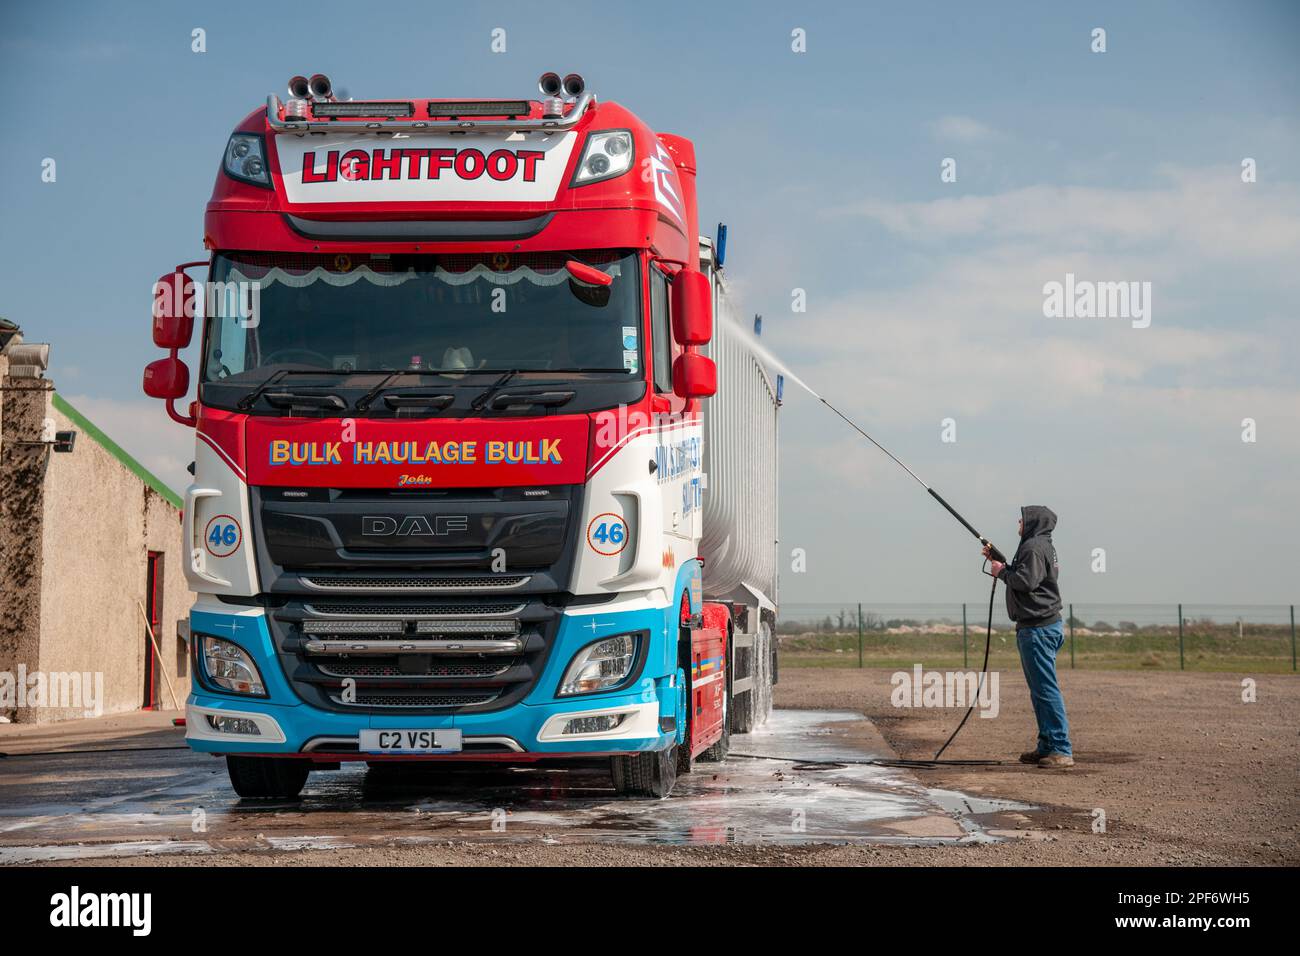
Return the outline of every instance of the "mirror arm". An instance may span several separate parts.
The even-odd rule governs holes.
[[[176,399],[166,399],[166,410],[170,418],[180,424],[190,427],[197,427],[197,418],[191,414],[182,415],[176,409],[175,405]],[[178,358],[178,349],[170,349],[169,354],[170,358],[174,359]]]
[[[655,264],[664,264],[676,266],[680,269],[688,268],[689,264],[681,260],[660,256],[651,256],[651,262]]]
[[[197,418],[190,414],[183,415],[178,412],[175,406],[175,399],[167,399],[166,404],[166,410],[170,418],[180,424],[190,427],[197,427]],[[174,269],[174,273],[182,273],[187,269],[202,266],[211,266],[211,259],[206,259],[187,262],[179,264]],[[171,349],[169,354],[172,359],[178,358],[178,349]]]
[[[166,403],[166,407],[169,417],[180,424],[192,427],[197,426],[197,419],[189,415],[182,415],[175,409],[175,399],[168,399]]]

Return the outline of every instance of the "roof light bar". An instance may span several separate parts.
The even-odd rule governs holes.
[[[563,131],[573,128],[596,101],[595,95],[588,91],[583,93],[572,107],[562,115],[534,118],[528,115],[510,116],[502,113],[486,114],[486,119],[470,112],[471,103],[459,103],[454,107],[458,112],[449,115],[459,118],[427,119],[379,117],[355,125],[357,131],[427,131],[448,130],[463,132]],[[267,99],[266,120],[269,128],[276,132],[295,132],[328,131],[336,133],[346,128],[335,122],[335,117],[318,113],[312,120],[294,118],[284,113],[284,105],[276,94],[270,94]],[[494,111],[511,105],[510,101],[496,101],[489,105]],[[319,100],[313,103],[313,111],[319,111],[324,104]],[[353,131],[353,124],[348,124],[346,130]],[[477,118],[464,118],[472,115]]]
[[[412,102],[394,101],[354,102],[315,102],[312,112],[317,117],[383,117],[390,118],[411,117],[416,113]]]
[[[525,100],[513,100],[509,101],[430,101],[427,105],[427,115],[431,117],[487,116],[528,116],[531,111],[531,104]]]

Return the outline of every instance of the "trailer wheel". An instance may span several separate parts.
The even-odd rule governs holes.
[[[761,625],[755,643],[755,724],[765,723],[770,716],[773,705],[773,690],[774,678],[772,664],[773,641],[771,628],[765,620]]]
[[[644,752],[626,756],[611,757],[611,776],[616,792],[626,796],[666,798],[672,790],[677,778],[677,745],[660,751]]]
[[[290,800],[298,797],[306,782],[310,771],[309,761],[285,758],[249,757],[228,755],[227,760],[227,770],[233,789],[243,799]]]
[[[733,704],[729,730],[737,734],[749,734],[755,726],[755,691],[752,689],[731,697],[732,706]],[[751,675],[753,672],[753,658],[752,649],[749,655],[751,662]]]

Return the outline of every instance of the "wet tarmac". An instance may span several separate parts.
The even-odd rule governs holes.
[[[223,761],[180,748],[182,730],[154,731],[150,737],[81,743],[77,752],[14,753],[0,761],[0,865],[97,857],[296,850],[496,841],[650,844],[948,843],[997,840],[1008,831],[988,828],[992,815],[1032,809],[928,788],[910,771],[858,762],[895,756],[873,725],[858,713],[778,710],[759,732],[732,738],[732,756],[722,763],[697,763],[666,800],[631,800],[614,795],[605,763],[509,768],[471,764],[368,768],[360,762],[312,774],[301,800],[282,803],[242,802],[229,787]]]

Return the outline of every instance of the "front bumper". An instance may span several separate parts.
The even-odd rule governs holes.
[[[187,701],[187,742],[195,751],[224,754],[300,755],[327,762],[354,759],[380,759],[379,755],[361,753],[355,748],[362,729],[460,729],[463,734],[464,752],[423,756],[383,757],[387,759],[469,759],[526,760],[552,756],[589,756],[665,749],[677,742],[676,720],[661,721],[659,698],[647,701],[639,690],[633,694],[537,706],[524,703],[494,714],[434,717],[345,715],[328,713],[304,705],[284,706],[261,701],[236,701],[195,693]],[[561,730],[571,717],[624,714],[623,722],[612,732],[563,736]],[[260,736],[218,732],[208,721],[209,715],[248,717],[258,725]]]
[[[565,614],[544,670],[525,699],[506,708],[485,712],[386,714],[371,710],[343,713],[314,708],[295,693],[279,663],[262,609],[224,610],[195,609],[191,615],[192,634],[215,634],[242,646],[260,669],[267,696],[258,699],[214,692],[195,681],[187,705],[187,742],[196,751],[221,754],[297,755],[323,762],[356,759],[465,759],[528,760],[663,750],[681,741],[684,689],[675,658],[676,622],[668,608],[637,606],[627,610],[607,610],[597,607],[588,613]],[[569,662],[578,651],[596,638],[629,631],[643,631],[649,635],[640,674],[630,685],[614,692],[559,698],[554,695]],[[413,757],[364,754],[357,750],[359,732],[368,729],[454,729],[462,731],[463,752]],[[609,732],[564,734],[569,718],[621,714],[621,723]],[[227,732],[213,726],[210,717],[245,717],[257,726],[258,734]]]

